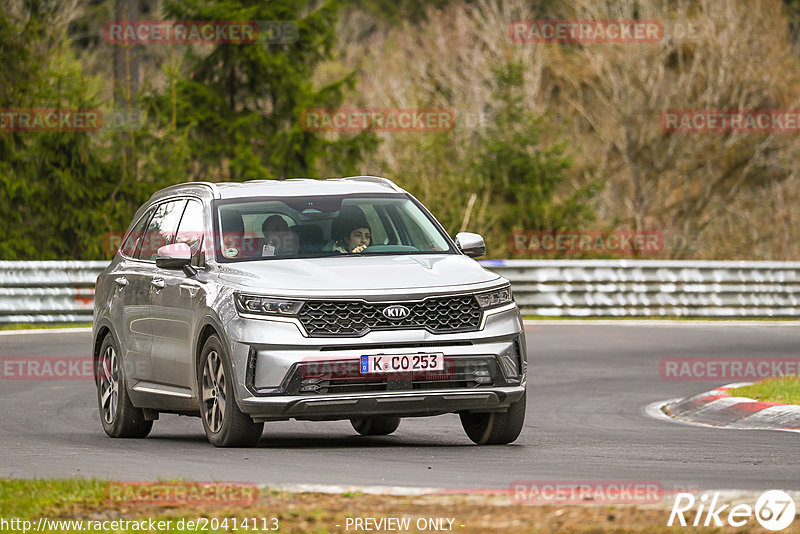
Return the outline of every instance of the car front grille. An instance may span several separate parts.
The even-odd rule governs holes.
[[[470,294],[461,296],[429,298],[421,301],[406,302],[374,303],[353,300],[307,301],[299,311],[299,319],[311,337],[349,336],[361,336],[373,330],[385,330],[422,328],[434,333],[450,333],[476,331],[480,325],[481,311],[475,297]],[[406,317],[394,319],[387,318],[382,311],[392,305],[402,305],[410,311]]]

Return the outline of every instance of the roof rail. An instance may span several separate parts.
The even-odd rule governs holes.
[[[151,196],[152,199],[156,194],[164,193],[177,188],[196,185],[208,187],[211,191],[214,198],[221,198],[220,192],[216,184],[212,182],[202,181],[195,182],[184,182],[179,184],[175,184],[159,190],[153,193]]]
[[[361,181],[366,182],[370,182],[383,185],[389,187],[397,192],[403,192],[403,190],[393,182],[388,179],[383,177],[369,176],[354,176],[350,177],[345,177],[340,179],[344,180]]]

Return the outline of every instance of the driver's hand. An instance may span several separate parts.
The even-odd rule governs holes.
[[[352,253],[359,253],[366,249],[368,245],[364,244],[363,244],[356,247],[352,250]]]

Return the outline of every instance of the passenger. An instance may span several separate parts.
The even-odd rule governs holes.
[[[299,239],[296,233],[292,231],[284,218],[279,215],[270,215],[262,224],[262,231],[264,235],[264,240],[261,252],[261,257],[272,256],[291,256],[296,255],[299,248]]]

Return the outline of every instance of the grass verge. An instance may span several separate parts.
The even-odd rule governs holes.
[[[782,377],[766,379],[754,384],[734,389],[729,391],[730,395],[752,398],[760,401],[773,402],[787,404],[800,404],[800,377]]]
[[[437,494],[408,497],[364,494],[356,491],[344,494],[298,493],[262,489],[248,505],[215,502],[198,505],[178,505],[163,499],[157,505],[110,499],[117,484],[98,480],[22,480],[0,479],[0,518],[28,520],[37,532],[113,532],[114,526],[90,528],[114,520],[139,521],[140,525],[127,524],[115,530],[127,532],[273,532],[276,524],[280,532],[314,533],[381,532],[429,532],[442,530],[461,533],[495,533],[604,532],[627,533],[736,532],[733,528],[696,528],[666,527],[670,506],[660,503],[640,506],[588,504],[540,505],[513,503],[507,494]],[[394,518],[406,521],[409,529],[379,527],[382,518]],[[375,523],[362,523],[362,528],[356,528],[354,520],[368,518]],[[48,528],[37,528],[42,517],[47,518]],[[145,522],[151,520],[167,526],[154,528]],[[748,532],[766,532],[754,524]],[[799,532],[794,526],[782,532]],[[686,513],[690,525],[694,514]],[[161,486],[181,482],[160,482]],[[67,520],[73,523],[52,523]]]

